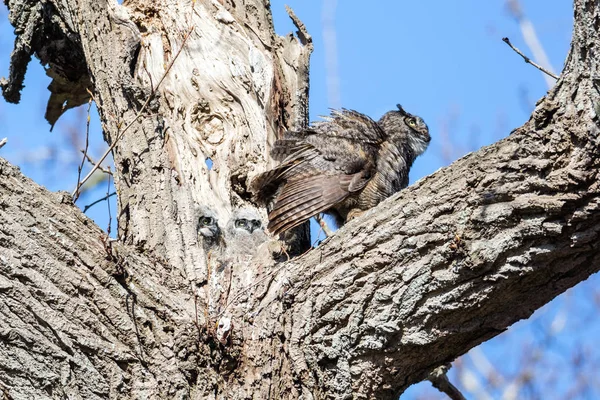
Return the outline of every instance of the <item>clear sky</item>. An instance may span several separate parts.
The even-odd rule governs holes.
[[[352,0],[341,1],[271,0],[277,33],[285,34],[295,29],[285,13],[284,4],[290,5],[312,34],[315,48],[311,61],[310,115],[312,120],[328,112],[329,106],[351,108],[377,118],[400,102],[409,112],[422,116],[429,126],[432,137],[431,147],[415,164],[411,173],[411,182],[431,173],[469,152],[499,140],[528,119],[535,103],[548,89],[546,81],[538,70],[527,64],[502,41],[502,37],[509,37],[515,46],[531,55],[519,25],[502,0],[418,1],[383,0],[367,2]],[[49,81],[40,65],[34,61],[30,64],[21,105],[10,105],[0,98],[0,138],[8,136],[9,144],[0,151],[0,155],[20,166],[27,175],[52,190],[73,190],[76,180],[76,166],[79,161],[85,130],[86,108],[71,111],[59,121],[52,133],[43,118]],[[534,373],[541,375],[555,373],[551,378],[557,395],[569,385],[560,379],[575,379],[576,373],[557,370],[571,354],[593,344],[593,338],[600,337],[599,323],[572,319],[564,310],[576,309],[586,315],[597,315],[597,307],[589,299],[597,294],[599,278],[595,276],[567,297],[563,296],[536,314],[533,322],[519,323],[507,333],[483,346],[484,354],[504,373],[506,386],[522,364],[526,349],[533,349],[541,341],[540,332],[555,328],[554,343],[561,344]],[[569,46],[572,27],[572,1],[563,0],[551,1],[523,0],[523,13],[531,22],[554,70],[561,71]],[[7,20],[6,9],[2,4],[0,8],[0,76],[8,76],[8,64],[14,36]],[[91,129],[92,155],[99,156],[105,148],[94,110]],[[106,205],[98,205],[88,213],[105,229],[107,222]],[[431,394],[423,384],[406,392],[402,399],[425,398]],[[102,196],[106,188],[80,199],[83,206]],[[465,366],[478,365],[476,354],[463,358]],[[591,355],[597,363],[599,357],[596,349]],[[597,387],[591,398],[600,394]]]

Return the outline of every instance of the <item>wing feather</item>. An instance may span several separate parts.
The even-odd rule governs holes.
[[[308,162],[319,155],[318,151],[314,147],[309,144],[303,144],[296,147],[296,151],[288,156],[279,165],[268,171],[262,173],[254,178],[251,184],[251,191],[254,195],[254,198],[260,202],[266,202],[276,192],[277,188],[289,178],[298,175],[306,175],[308,171],[314,169]]]
[[[348,139],[352,141],[360,141],[361,143],[378,144],[385,140],[385,133],[376,121],[365,115],[353,110],[343,108],[339,110],[332,109],[330,116],[324,116],[322,121],[314,122],[310,127],[318,133],[329,135],[335,137]]]
[[[364,189],[371,178],[375,166],[374,161],[377,155],[377,149],[387,138],[380,125],[369,117],[352,110],[332,110],[329,116],[301,131],[287,131],[282,138],[276,141],[271,152],[273,159],[280,161],[279,165],[255,178],[251,186],[255,199],[264,203],[270,202],[276,196],[273,208],[269,214],[268,229],[276,234],[292,228],[302,223],[317,213],[325,211],[343,201],[352,194]]]
[[[308,177],[286,184],[276,201],[275,206],[269,215],[269,220],[268,229],[275,234],[288,230],[302,223],[316,214],[327,210],[342,201],[350,195],[348,187],[354,175],[340,174],[342,175],[320,175]]]

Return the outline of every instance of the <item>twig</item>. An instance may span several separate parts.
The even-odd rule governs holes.
[[[518,54],[523,58],[526,63],[530,64],[544,73],[553,78],[557,80],[558,80],[558,76],[557,76],[543,67],[534,62],[528,57],[521,52],[520,50],[513,46],[509,39],[505,36],[502,40]]]
[[[81,151],[87,160],[92,166],[96,166],[97,163],[86,153],[82,150]],[[99,168],[97,169],[106,174],[113,176],[113,174],[111,170],[110,172],[110,167],[104,168],[101,166],[100,166],[96,168]]]
[[[110,236],[111,230],[112,217],[111,212],[110,201],[107,201],[108,215],[109,217],[107,231],[107,236],[111,237]],[[108,200],[111,186],[111,179],[112,173],[110,173],[108,177],[107,189],[106,196]],[[109,167],[108,166],[110,172],[110,165]]]
[[[439,367],[432,371],[429,376],[428,379],[436,389],[445,394],[452,400],[466,400],[466,399],[459,389],[454,386],[449,380],[446,374],[450,368],[450,364],[446,364]]]
[[[1,148],[6,144],[8,140],[7,138],[2,138],[4,139],[0,140],[0,148]]]
[[[318,223],[326,236],[327,237],[329,237],[333,235],[333,231],[329,228],[322,214],[318,214],[314,217]]]
[[[540,41],[537,36],[534,26],[531,20],[526,17],[521,4],[521,0],[506,0],[506,4],[510,14],[514,17],[521,31],[521,33],[526,45],[532,54],[533,60],[545,68],[553,74],[555,74],[554,70],[544,49]],[[555,83],[551,78],[550,75],[542,75],[549,89],[553,87]]]
[[[316,248],[316,246],[322,242],[320,239],[320,235],[322,231],[323,233],[323,228],[321,225],[317,233],[316,238],[312,243],[309,249],[308,249],[302,254],[300,255],[302,256],[312,249]],[[325,233],[326,238],[327,238],[327,234]]]
[[[83,210],[84,214],[88,209],[97,204],[108,199],[113,196],[116,195],[116,192],[113,192],[107,195],[102,198],[95,201],[90,204],[86,205]]]
[[[154,97],[158,89],[168,74],[170,70],[185,46],[185,44],[190,36],[194,29],[193,25],[184,37],[181,47],[175,55],[167,67],[163,75],[156,86],[152,90],[149,96],[136,115],[133,120],[129,122],[121,132],[118,132],[116,137],[111,146],[107,149],[98,162],[77,186],[72,195],[75,196],[79,189],[92,175],[109,154],[115,147],[119,141],[123,136],[140,117]]]
[[[86,89],[90,95],[90,99],[88,103],[87,117],[86,126],[86,132],[85,147],[83,151],[83,156],[80,164],[78,167],[78,176],[77,180],[78,184],[79,184],[83,167],[84,166],[87,153],[89,146],[89,140],[90,116],[90,112],[93,100],[93,96],[91,92],[86,87]],[[76,202],[80,194],[79,190],[76,190],[73,195],[73,202]],[[79,189],[81,186],[76,185],[77,189]]]

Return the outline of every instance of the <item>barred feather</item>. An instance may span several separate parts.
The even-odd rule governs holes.
[[[408,113],[398,106],[398,110],[388,112],[377,122],[364,115],[352,110],[332,110],[331,114],[322,121],[315,123],[308,129],[297,132],[287,132],[284,137],[274,143],[271,155],[274,159],[280,161],[279,165],[255,178],[251,185],[251,189],[257,201],[267,204],[275,197],[274,205],[269,215],[268,230],[277,234],[298,226],[316,214],[333,209],[344,218],[374,206],[408,184],[408,171],[416,157],[424,151],[430,140],[428,129],[423,120]]]
[[[268,229],[275,234],[288,230],[302,223],[306,220],[318,213],[325,211],[346,198],[349,194],[347,187],[351,179],[346,176],[325,176],[321,175],[286,185],[276,201],[276,205],[269,215],[269,220]],[[286,199],[280,203],[279,198]],[[286,193],[289,191],[294,193],[292,194]]]

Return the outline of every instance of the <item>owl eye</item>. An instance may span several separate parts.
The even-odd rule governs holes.
[[[261,228],[262,224],[260,220],[253,220],[251,221],[253,229],[253,230]]]
[[[236,228],[238,228],[248,230],[248,220],[244,219],[237,219],[234,224]]]
[[[206,216],[204,216],[200,218],[200,225],[203,226],[209,226],[214,225],[214,220],[212,217]]]
[[[416,120],[415,118],[407,118],[406,122],[408,126],[412,128],[416,128],[417,125]]]

